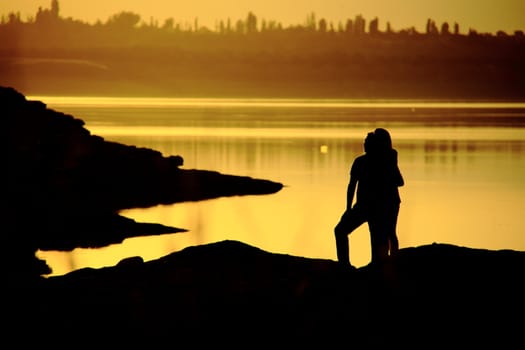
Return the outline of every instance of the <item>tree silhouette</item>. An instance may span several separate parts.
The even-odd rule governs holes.
[[[319,32],[323,33],[327,32],[327,26],[328,28],[327,21],[323,18],[319,20],[318,29]]]
[[[140,15],[129,11],[123,11],[110,17],[107,22],[107,25],[113,27],[121,29],[131,29],[138,25],[141,19]]]
[[[249,12],[247,16],[246,23],[246,31],[248,34],[257,32],[257,17],[251,12]]]
[[[313,12],[309,14],[308,13],[305,25],[308,30],[315,31],[316,29],[316,16]]]
[[[449,35],[450,33],[449,24],[446,22],[442,23],[440,34],[441,33],[443,35]]]
[[[427,21],[426,28],[426,33],[429,34],[434,35],[439,34],[438,28],[437,27],[435,21],[429,18]]]
[[[351,34],[355,33],[354,32],[354,25],[352,19],[347,19],[345,27],[345,32]]]
[[[454,25],[454,33],[455,35],[459,35],[459,24],[456,22]]]
[[[51,3],[51,14],[53,17],[58,19],[59,17],[59,5],[58,0],[52,0]]]
[[[239,19],[232,23],[229,17],[226,23],[221,19],[213,31],[199,25],[198,18],[194,18],[193,24],[176,22],[173,18],[167,19],[162,26],[158,27],[158,22],[152,17],[148,24],[143,23],[139,28],[141,19],[139,14],[128,11],[122,11],[109,17],[105,23],[99,20],[93,25],[76,20],[59,18],[60,6],[58,0],[51,0],[50,10],[39,8],[34,20],[30,19],[24,23],[20,18],[20,13],[10,13],[1,17],[0,25],[7,25],[38,24],[41,30],[47,31],[45,27],[49,26],[49,33],[57,30],[59,25],[67,22],[68,30],[72,29],[71,23],[75,23],[74,27],[78,29],[83,25],[82,32],[92,28],[108,27],[114,30],[128,30],[133,28],[137,29],[162,31],[169,33],[189,32],[201,35],[209,34],[213,32],[225,35],[234,33],[251,35],[260,32],[290,31],[301,32],[335,33],[336,32],[357,35],[369,34],[374,36],[382,34],[379,28],[379,20],[376,16],[369,22],[367,31],[365,18],[360,14],[353,19],[349,18],[342,22],[338,22],[336,28],[333,23],[324,18],[316,21],[316,15],[313,11],[307,15],[304,25],[290,25],[286,27],[276,21],[268,19],[259,19],[251,10],[244,19]],[[438,29],[435,21],[429,18],[426,24],[425,33],[433,35],[449,35],[451,31],[450,25],[445,21]],[[414,26],[395,32],[388,21],[385,32],[390,36],[397,34],[402,36],[419,34]],[[472,37],[480,35],[490,37],[490,33],[478,33],[474,28],[470,28],[467,36]],[[460,35],[459,30],[459,24],[455,22],[453,32],[456,36]],[[498,30],[496,37],[503,37],[504,31]],[[516,30],[513,35],[518,36],[524,31]],[[73,32],[67,35],[75,35]]]
[[[379,21],[377,17],[370,21],[369,26],[369,33],[372,34],[378,34],[379,32]]]
[[[363,16],[359,14],[355,17],[354,28],[354,33],[358,35],[364,34],[365,32],[366,25],[366,21]]]

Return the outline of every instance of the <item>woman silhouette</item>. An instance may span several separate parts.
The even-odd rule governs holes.
[[[348,235],[364,223],[368,222],[370,234],[372,263],[379,262],[396,253],[399,246],[396,229],[400,203],[400,198],[398,188],[404,185],[404,180],[399,169],[397,159],[397,151],[393,148],[390,135],[386,129],[378,128],[374,132],[368,133],[364,143],[364,154],[357,157],[352,164],[350,171],[350,179],[347,189],[346,209],[335,228],[334,232],[336,241],[337,259],[345,267],[354,268],[350,263]],[[356,200],[353,206],[354,194]]]
[[[392,141],[389,132],[383,128],[378,128],[374,130],[375,141],[375,145],[377,168],[379,175],[377,182],[378,191],[377,204],[378,233],[381,239],[387,239],[387,247],[382,247],[379,253],[382,257],[386,254],[382,250],[387,249],[387,255],[393,255],[397,253],[399,246],[397,235],[397,220],[399,212],[401,199],[398,188],[404,185],[404,179],[398,166],[398,153],[392,146]],[[386,238],[381,237],[386,235]]]

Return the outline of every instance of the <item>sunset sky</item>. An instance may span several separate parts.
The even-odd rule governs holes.
[[[77,19],[94,24],[97,20],[106,21],[111,15],[124,11],[131,11],[141,15],[142,21],[149,22],[152,17],[161,24],[169,17],[181,24],[193,24],[197,17],[199,25],[214,29],[217,21],[244,19],[249,11],[253,12],[259,19],[270,20],[282,23],[285,26],[305,23],[308,13],[315,13],[317,19],[323,18],[336,24],[361,13],[368,20],[378,16],[381,31],[389,21],[394,30],[403,29],[413,26],[420,31],[424,30],[427,19],[431,18],[439,24],[446,21],[452,24],[456,22],[460,25],[460,31],[466,33],[470,27],[480,32],[494,33],[500,29],[512,34],[516,30],[525,30],[525,0],[442,0],[438,1],[420,0],[266,0],[195,0],[189,1],[157,0],[59,0],[61,17]],[[35,15],[39,7],[50,8],[51,0],[0,0],[0,15],[5,16],[12,12],[19,13],[24,21]]]

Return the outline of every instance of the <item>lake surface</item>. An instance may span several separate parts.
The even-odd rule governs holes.
[[[525,103],[487,103],[394,101],[236,99],[94,98],[32,96],[28,98],[42,100],[48,107],[84,120],[86,128],[108,140],[154,149],[168,155],[183,156],[185,169],[217,170],[223,173],[267,179],[283,183],[285,187],[278,193],[269,195],[228,197],[204,201],[121,211],[121,214],[142,222],[155,222],[186,229],[184,233],[127,239],[122,243],[98,249],[76,249],[70,252],[39,251],[38,256],[46,260],[56,276],[83,267],[111,266],[128,256],[141,256],[146,260],[155,259],[190,246],[226,240],[238,240],[270,252],[315,258],[336,259],[333,229],[344,209],[350,167],[354,158],[363,152],[363,140],[367,133],[378,127],[388,128],[399,153],[399,163],[406,185],[400,189],[402,200],[398,223],[398,234],[401,248],[434,243],[446,243],[474,248],[525,250]],[[364,266],[370,262],[370,243],[366,223],[350,235],[350,256],[354,266]]]

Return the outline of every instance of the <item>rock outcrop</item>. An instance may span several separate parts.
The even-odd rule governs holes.
[[[72,116],[47,108],[41,101],[28,101],[22,94],[11,88],[0,87],[0,103],[3,150],[2,165],[3,170],[1,208],[3,247],[11,247],[10,254],[3,259],[14,273],[40,274],[49,272],[48,266],[32,257],[37,249],[70,250],[76,247],[98,247],[120,242],[127,237],[185,231],[185,229],[146,223],[138,223],[118,215],[119,210],[124,209],[239,195],[260,195],[278,192],[282,188],[282,184],[268,180],[225,174],[210,170],[184,169],[182,155],[163,155],[155,150],[107,141],[84,128],[84,122]]]
[[[77,270],[68,274],[35,281],[30,285],[17,284],[15,295],[5,303],[12,312],[8,327],[42,335],[57,334],[57,339],[71,339],[91,344],[135,345],[144,340],[150,349],[163,347],[172,342],[181,346],[270,346],[374,348],[379,346],[402,347],[457,347],[495,346],[508,349],[522,343],[522,316],[525,309],[523,275],[525,264],[525,252],[505,250],[493,251],[439,244],[401,249],[398,255],[382,265],[369,265],[353,271],[342,270],[335,261],[271,253],[236,241],[223,241],[216,243],[191,247],[156,260],[144,262],[138,257],[125,259],[113,267]],[[39,343],[57,344],[55,338],[41,336]]]

